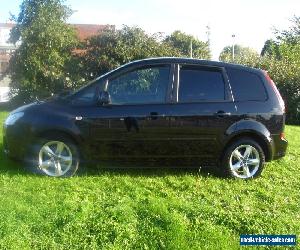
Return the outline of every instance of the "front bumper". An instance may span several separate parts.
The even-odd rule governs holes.
[[[7,146],[6,137],[4,133],[3,138],[3,150],[5,155],[9,155],[9,151]]]
[[[28,133],[29,132],[26,132],[22,126],[12,125],[13,126],[8,126],[4,125],[3,132],[3,148],[4,152],[8,157],[16,159],[24,159],[24,157],[28,147],[27,146],[29,142],[30,144],[30,137]]]

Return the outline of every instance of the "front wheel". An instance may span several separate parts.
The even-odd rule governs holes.
[[[47,139],[41,139],[37,145],[34,153],[33,162],[34,166],[39,173],[49,176],[54,177],[69,177],[75,174],[78,168],[79,164],[79,154],[76,145],[69,140],[65,138],[49,138]]]
[[[250,138],[241,138],[235,142],[230,145],[225,152],[222,162],[222,167],[226,176],[232,177],[240,179],[248,179],[258,177],[261,173],[263,169],[265,162],[265,156],[263,151],[261,147],[257,142]]]

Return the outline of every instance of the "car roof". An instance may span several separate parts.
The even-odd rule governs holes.
[[[152,64],[161,63],[168,63],[189,64],[195,64],[205,66],[226,67],[234,68],[244,70],[257,72],[261,70],[258,70],[258,69],[245,66],[238,64],[229,63],[217,61],[190,58],[172,57],[159,57],[155,58],[150,58],[139,60],[134,61],[126,64],[120,67],[127,67]]]

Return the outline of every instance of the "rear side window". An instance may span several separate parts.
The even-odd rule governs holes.
[[[221,70],[192,66],[182,66],[180,69],[180,78],[179,85],[178,102],[191,102],[220,100],[224,100],[224,96],[225,91],[223,75]]]
[[[261,79],[257,74],[242,70],[228,68],[227,73],[229,78],[235,101],[265,101],[267,98],[267,96],[265,88]]]

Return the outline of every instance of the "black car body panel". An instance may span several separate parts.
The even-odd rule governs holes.
[[[282,136],[284,129],[285,117],[284,112],[271,86],[265,78],[261,70],[226,63],[182,58],[156,58],[133,62],[121,67],[98,78],[91,84],[75,93],[63,99],[57,99],[34,103],[20,108],[12,112],[10,116],[22,113],[22,116],[13,122],[7,121],[4,126],[4,145],[8,155],[19,158],[24,158],[28,149],[34,145],[36,139],[50,133],[62,133],[70,137],[79,147],[82,154],[86,160],[120,159],[143,159],[147,158],[156,159],[168,158],[179,159],[194,159],[199,164],[213,165],[218,163],[227,145],[237,137],[246,135],[257,139],[261,144],[268,161],[284,156],[287,146],[287,142]],[[90,88],[95,92],[107,91],[110,82],[127,72],[134,72],[138,69],[149,66],[161,66],[164,70],[166,78],[169,73],[166,94],[161,103],[143,103],[107,104],[99,105],[97,100],[85,103],[79,97]],[[212,72],[217,72],[224,83],[224,96],[223,100],[184,101],[180,102],[179,87],[181,76],[181,71],[192,72],[194,67],[199,67],[205,71]],[[232,79],[228,73],[232,69],[254,74],[262,80],[266,93],[266,99],[262,101],[253,100],[241,101],[235,100],[235,94],[231,83]]]

